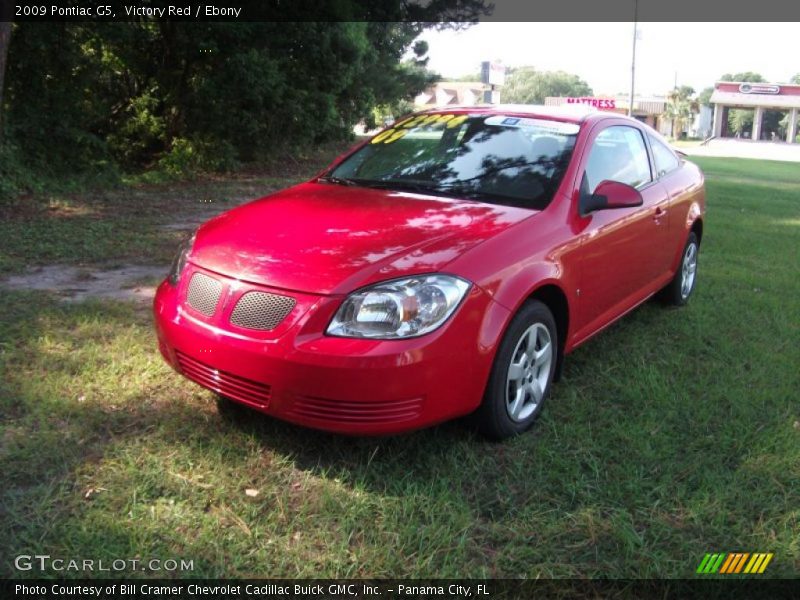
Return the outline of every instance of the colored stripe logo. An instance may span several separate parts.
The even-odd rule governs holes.
[[[702,574],[760,574],[764,572],[774,555],[773,553],[706,553],[695,573]]]

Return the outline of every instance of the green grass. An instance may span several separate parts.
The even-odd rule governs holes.
[[[18,272],[31,265],[59,263],[105,263],[109,261],[157,264],[168,264],[184,232],[161,226],[183,218],[222,211],[242,201],[262,196],[306,179],[328,163],[342,148],[340,143],[326,145],[291,158],[275,159],[257,172],[240,172],[226,177],[206,176],[186,181],[159,181],[143,176],[126,178],[125,184],[114,188],[77,192],[33,195],[0,202],[0,275]]]
[[[534,431],[504,444],[486,443],[457,422],[390,439],[350,439],[302,429],[253,414],[244,420],[225,420],[217,414],[212,395],[169,371],[158,355],[148,310],[124,303],[63,304],[43,293],[4,293],[0,308],[0,545],[0,576],[19,576],[10,563],[19,553],[84,558],[183,558],[195,561],[191,576],[480,577],[691,577],[705,552],[775,552],[768,575],[796,576],[800,567],[800,251],[800,168],[795,164],[698,157],[707,175],[708,208],[696,294],[688,308],[673,310],[649,302],[568,358],[564,375]],[[46,256],[70,262],[78,242],[44,240],[35,228],[0,242],[13,267]],[[130,249],[106,238],[125,228],[126,215],[104,212],[95,233],[108,258],[126,257]],[[140,191],[158,207],[173,187]],[[217,181],[220,197],[242,184]]]

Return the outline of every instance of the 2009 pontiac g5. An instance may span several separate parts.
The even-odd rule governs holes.
[[[351,434],[389,434],[417,428],[472,413],[486,436],[502,439],[527,430],[540,413],[566,354],[657,292],[673,304],[684,305],[693,293],[705,209],[704,182],[701,170],[674,152],[659,134],[638,121],[611,113],[503,105],[422,112],[404,119],[343,156],[315,179],[236,208],[207,221],[181,249],[154,302],[159,347],[166,361],[185,376],[231,401],[304,426]]]

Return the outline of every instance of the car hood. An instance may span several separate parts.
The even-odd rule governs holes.
[[[198,231],[189,260],[201,267],[245,281],[296,291],[323,294],[345,293],[372,282],[438,270],[468,249],[533,214],[531,210],[412,193],[317,183],[305,183],[235,208],[205,223]]]

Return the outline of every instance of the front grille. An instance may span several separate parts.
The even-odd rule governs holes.
[[[231,315],[230,322],[235,325],[245,328],[257,330],[272,330],[285,319],[295,305],[295,300],[290,297],[261,292],[247,292],[240,298]]]
[[[199,312],[207,316],[213,315],[219,300],[222,289],[222,283],[217,280],[202,273],[196,272],[193,276],[189,284],[187,294],[187,303]]]
[[[270,386],[219,370],[194,359],[176,350],[178,362],[182,373],[188,378],[204,387],[234,400],[263,407],[268,406],[271,394]]]
[[[421,414],[423,402],[423,398],[415,398],[395,401],[365,402],[339,401],[316,397],[297,396],[290,411],[296,415],[330,422],[351,423],[394,423],[416,419]]]

